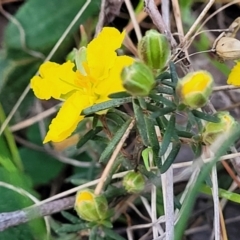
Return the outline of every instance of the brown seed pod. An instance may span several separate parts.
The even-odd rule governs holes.
[[[236,60],[240,58],[240,41],[234,38],[230,37],[221,37],[216,43],[214,51],[215,51],[218,56],[224,60]]]

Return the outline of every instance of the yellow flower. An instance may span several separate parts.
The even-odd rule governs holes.
[[[70,136],[84,116],[80,116],[82,110],[94,104],[103,102],[109,100],[108,95],[112,93],[119,92],[124,90],[120,76],[123,67],[127,66],[133,63],[133,58],[126,56],[117,56],[116,49],[120,48],[126,32],[120,33],[116,28],[106,27],[99,34],[99,35],[88,44],[86,51],[86,61],[82,63],[85,73],[75,70],[75,65],[69,61],[61,65],[51,62],[47,62],[41,65],[39,71],[41,76],[36,76],[31,79],[31,87],[38,98],[46,100],[52,98],[63,100],[65,100],[55,119],[53,119],[49,127],[49,130],[44,140],[44,143],[51,141],[55,142],[59,142]]]
[[[232,69],[229,75],[227,82],[229,84],[237,86],[240,86],[240,62],[237,62],[237,63]]]
[[[79,190],[78,192],[75,199],[75,209],[78,213],[79,217],[87,221],[94,222],[99,222],[99,223],[106,219],[108,216],[108,203],[106,197],[103,195],[97,195],[90,189]]]
[[[176,89],[176,91],[181,103],[193,109],[196,109],[205,105],[212,92],[213,83],[213,79],[211,75],[211,74],[206,71],[197,71],[188,74],[182,79],[178,82]]]

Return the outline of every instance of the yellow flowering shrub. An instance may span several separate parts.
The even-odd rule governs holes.
[[[44,140],[44,144],[50,141],[59,142],[70,136],[76,128],[78,124],[84,117],[80,115],[83,109],[93,105],[94,104],[103,102],[109,100],[108,95],[112,93],[119,92],[124,90],[120,76],[123,67],[127,66],[133,63],[133,58],[126,56],[117,56],[116,49],[120,48],[125,36],[124,32],[120,33],[116,28],[106,27],[99,33],[99,35],[89,43],[86,49],[86,61],[82,63],[85,73],[75,70],[75,64],[69,61],[60,65],[56,63],[50,62],[43,63],[39,70],[40,76],[34,76],[31,80],[31,86],[37,98],[46,100],[53,98],[65,101],[57,115],[52,121],[47,134]]]

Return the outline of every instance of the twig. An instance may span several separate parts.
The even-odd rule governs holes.
[[[2,231],[10,227],[19,225],[20,224],[25,223],[36,218],[42,217],[45,216],[50,215],[57,212],[68,209],[73,207],[74,203],[75,197],[70,197],[62,199],[42,205],[41,204],[38,208],[34,207],[34,205],[24,209],[12,212],[4,213],[0,213],[0,231]]]
[[[99,19],[96,28],[95,36],[99,33],[104,26],[104,25],[110,23],[118,14],[119,16],[120,9],[123,2],[123,0],[102,0],[100,13],[99,15]]]
[[[201,13],[197,19],[191,27],[187,33],[184,37],[183,40],[183,44],[187,42],[192,35],[195,30],[199,24],[210,8],[213,4],[214,4],[215,0],[209,0],[208,4],[206,6]]]
[[[55,113],[59,108],[62,104],[63,103],[60,103],[56,105],[36,115],[32,117],[15,124],[11,126],[10,125],[10,130],[13,132],[17,131],[32,125],[37,122]]]
[[[172,47],[172,48],[176,49],[174,48],[178,45],[177,44],[171,33],[168,29],[162,18],[162,17],[158,10],[154,1],[155,0],[144,0],[145,4],[145,10],[151,18],[153,22],[161,33],[164,33],[167,37]]]
[[[226,85],[222,86],[218,86],[213,88],[213,92],[223,91],[234,90],[238,90],[240,87],[240,86]]]
[[[142,36],[140,28],[138,22],[137,22],[135,14],[131,3],[130,0],[124,0],[127,8],[130,15],[131,20],[133,24],[134,28],[138,41],[139,42],[141,40]]]
[[[98,183],[98,184],[95,189],[95,194],[100,194],[104,184],[106,178],[109,173],[116,158],[122,147],[135,124],[135,119],[132,119],[132,120],[129,125],[126,131],[123,135],[121,139],[117,145],[111,157],[108,162],[107,166],[106,166]]]
[[[9,184],[5,182],[1,182],[0,180],[0,186],[7,188],[20,194],[23,196],[25,196],[32,200],[35,204],[36,203],[40,201],[34,196],[25,190],[19,187],[17,187],[13,185]],[[48,236],[50,235],[50,226],[48,217],[44,217],[45,222]],[[0,224],[1,222],[1,213],[0,215]],[[1,225],[0,227],[0,232],[1,230]]]
[[[177,0],[172,0],[173,11],[175,19],[175,21],[177,28],[179,36],[180,43],[182,41],[184,34],[184,32],[182,22],[181,14],[179,5],[179,1]]]
[[[68,34],[69,32],[76,22],[84,12],[92,0],[86,0],[85,4],[82,7],[69,25],[57,42],[44,61],[45,62],[50,60],[54,54],[61,44]],[[0,129],[0,135],[1,135],[10,121],[17,110],[28,93],[30,89],[30,83],[25,89],[14,106],[9,114],[3,123]],[[39,73],[37,72],[35,75],[36,75]]]
[[[211,177],[213,186],[212,187],[212,191],[214,207],[214,230],[215,240],[219,240],[221,239],[220,222],[220,206],[219,201],[218,184],[217,175],[216,164],[212,169],[212,175]]]

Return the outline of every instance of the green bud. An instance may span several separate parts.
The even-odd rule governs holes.
[[[155,69],[160,70],[164,68],[169,60],[171,55],[170,45],[167,38],[164,34],[160,34],[158,31],[154,30],[148,30],[145,35],[140,41],[138,44],[138,51],[140,59],[148,65],[151,69]]]
[[[230,132],[237,123],[233,117],[227,112],[219,112],[217,116],[219,117],[220,121],[221,122],[215,123],[211,122],[207,122],[205,126],[202,134],[202,138],[203,142],[207,145],[212,144],[221,134],[225,134]]]
[[[143,63],[139,62],[135,62],[131,65],[126,67],[122,69],[121,77],[123,81],[123,86],[126,90],[128,92],[132,95],[135,96],[147,96],[154,86],[155,82],[155,80],[152,71]]]
[[[187,74],[182,80],[178,81],[178,83],[176,88],[176,92],[179,98],[181,104],[183,104],[191,108],[192,109],[196,109],[201,107],[205,105],[207,102],[212,92],[213,84],[213,79],[211,75],[211,74],[206,71],[198,71]]]
[[[138,193],[142,191],[144,189],[145,185],[145,180],[143,175],[139,172],[130,172],[126,174],[123,179],[123,185],[128,192],[133,193]]]
[[[89,189],[84,189],[86,190],[81,190],[77,193],[75,201],[75,209],[78,213],[79,217],[87,221],[94,222],[101,222],[107,218],[108,214],[108,204],[106,198],[103,196],[94,194],[93,190]]]

